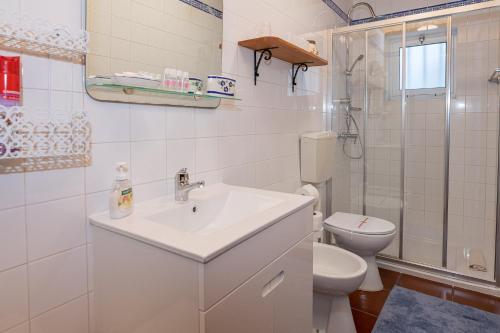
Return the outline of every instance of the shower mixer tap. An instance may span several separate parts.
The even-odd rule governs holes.
[[[347,132],[343,132],[339,133],[338,138],[346,140],[351,139],[353,139],[356,144],[358,137],[360,136],[356,133],[353,133],[349,132],[345,131]]]

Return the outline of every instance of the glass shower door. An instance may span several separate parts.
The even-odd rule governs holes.
[[[402,24],[383,28],[374,29],[366,31],[366,82],[364,119],[365,125],[364,132],[365,136],[364,141],[366,146],[364,158],[364,214],[388,220],[396,225],[397,230],[395,240],[381,253],[394,257],[399,257],[399,231],[401,219],[401,202],[402,198],[401,181],[401,159],[402,155],[401,124],[401,110],[402,100],[398,85],[394,86],[394,78],[398,78],[399,66],[399,51],[402,46],[403,38]]]
[[[403,84],[403,75],[397,78],[398,90],[405,95],[405,106],[404,110],[405,122],[404,209],[404,222],[402,259],[434,266],[443,266],[443,233],[445,217],[444,203],[445,203],[447,143],[447,114],[446,110],[447,84],[447,56],[450,48],[447,39],[447,18],[436,19],[407,23],[405,38],[406,54],[401,48],[399,63],[401,74],[405,70],[405,84]],[[407,64],[402,66],[405,58]]]
[[[498,131],[499,99],[499,84],[487,80],[500,65],[499,37],[500,31],[500,10],[496,8],[455,15],[451,17],[452,29],[454,37],[454,58],[452,73],[454,85],[451,97],[450,181],[448,219],[447,268],[462,274],[486,280],[495,281],[495,239],[497,220]]]

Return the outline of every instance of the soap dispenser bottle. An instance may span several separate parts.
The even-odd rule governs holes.
[[[116,168],[117,172],[118,172],[111,191],[109,198],[109,203],[110,217],[113,219],[118,219],[122,218],[131,214],[133,210],[133,199],[132,186],[127,174],[128,170],[127,163],[123,162],[118,162]]]

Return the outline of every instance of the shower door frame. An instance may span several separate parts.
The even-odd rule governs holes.
[[[400,206],[399,241],[399,254],[398,258],[382,254],[378,256],[390,262],[401,264],[422,269],[426,271],[443,274],[448,277],[456,278],[470,282],[477,282],[500,287],[500,172],[500,123],[498,128],[497,167],[497,203],[496,220],[494,281],[485,280],[447,269],[448,223],[449,178],[450,136],[451,91],[452,75],[452,15],[457,14],[471,12],[500,6],[500,0],[495,0],[486,2],[402,17],[328,30],[330,39],[337,35],[345,35],[355,32],[365,32],[365,55],[368,47],[367,36],[369,30],[397,26],[402,26],[402,67],[401,135]],[[414,22],[437,18],[446,19],[446,36],[447,46],[446,63],[446,82],[444,150],[444,178],[443,185],[444,189],[443,206],[442,267],[433,266],[403,259],[404,204],[405,200],[404,186],[405,182],[405,163],[406,153],[405,149],[406,123],[406,24]],[[365,155],[363,166],[363,215],[366,212],[367,160]],[[366,148],[366,137],[365,133],[368,117],[368,85],[365,84],[365,91],[363,141]],[[368,62],[368,57],[365,57],[365,69]],[[367,70],[365,70],[365,82],[368,77]]]

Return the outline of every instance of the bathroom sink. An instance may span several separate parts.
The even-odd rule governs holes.
[[[181,232],[186,232],[201,235],[209,235],[235,225],[247,218],[278,205],[283,202],[283,199],[275,198],[268,196],[236,190],[229,190],[222,193],[218,193],[200,198],[196,196],[196,192],[192,192],[192,200],[188,202],[174,205],[158,213],[145,217],[147,220],[173,228]],[[210,188],[207,192],[210,194]]]
[[[109,211],[90,216],[91,224],[150,244],[201,262],[206,262],[210,260],[287,216],[311,204],[314,198],[299,195],[226,185],[221,183],[194,190],[190,194],[190,200],[180,203],[176,202],[170,197],[162,197],[136,205],[134,213],[122,219],[114,220],[109,217]]]

